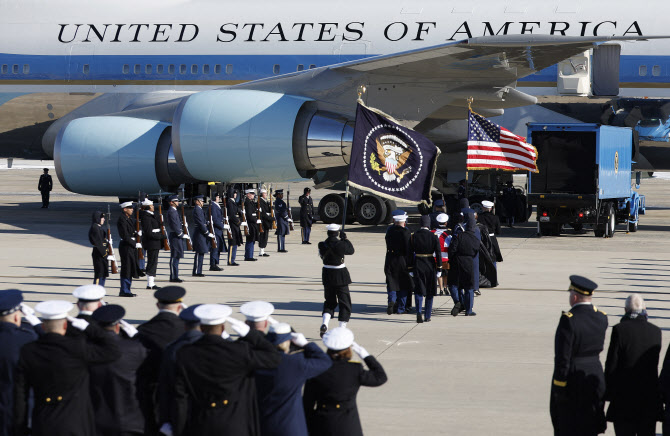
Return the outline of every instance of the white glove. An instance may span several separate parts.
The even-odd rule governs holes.
[[[224,340],[228,340],[230,338],[230,334],[228,332],[224,331],[223,331],[221,335],[221,336]]]
[[[307,339],[305,337],[302,333],[291,333],[291,342],[297,346],[300,347],[305,347],[308,343]]]
[[[234,318],[228,318],[227,320],[231,325],[234,331],[241,337],[245,337],[249,332],[250,331],[250,327],[246,324],[245,323]]]
[[[135,248],[139,249],[143,248],[141,243],[136,243]]]
[[[108,240],[109,244],[112,245],[113,245],[113,240],[110,235],[110,238]]]
[[[173,431],[172,427],[170,423],[163,423],[159,430],[159,432],[167,436],[173,436]]]
[[[242,227],[246,227],[248,226],[247,222],[241,222],[240,226]]]
[[[133,241],[136,241],[136,238],[133,237],[129,238]]]
[[[121,328],[128,336],[128,337],[133,338],[138,332],[138,330],[133,326],[128,323],[124,320],[122,320],[118,323],[120,324]]]
[[[71,324],[72,326],[73,327],[79,330],[83,331],[87,328],[89,324],[86,320],[77,318],[75,318],[68,316],[67,319]]]
[[[409,276],[413,278],[414,277],[414,273],[413,272],[409,272]]]
[[[257,224],[261,224],[261,220],[259,218],[256,222]]]
[[[34,309],[33,309],[25,303],[21,302],[23,303],[20,303],[20,309],[23,314],[27,316],[30,315],[34,315],[35,313]]]
[[[230,230],[230,226],[228,224],[224,224],[224,230]]]
[[[35,311],[27,305],[25,303],[21,303],[21,311],[24,315],[24,317],[28,323],[29,323],[33,326],[35,326],[41,324],[41,321],[38,317],[34,315]]]
[[[268,321],[270,325],[274,325],[280,323],[277,320],[270,316],[269,316],[267,320]]]
[[[352,347],[353,351],[357,353],[362,359],[364,359],[370,355],[364,348],[355,342],[353,342]]]
[[[216,239],[216,236],[212,233],[208,233],[207,236],[208,237],[212,239]]]
[[[291,223],[294,221],[290,218],[288,218],[288,222],[292,222]]]
[[[442,272],[440,271],[439,270],[436,274],[436,277],[439,278],[442,276]]]
[[[160,227],[159,229],[153,229],[152,232],[155,233],[161,232],[161,231]]]
[[[106,259],[109,261],[116,261],[115,256],[109,255],[108,255]]]
[[[137,234],[138,236],[142,236],[143,232],[141,230],[137,232]]]
[[[186,234],[183,234],[182,237],[182,239],[186,239],[190,240],[190,236]]]

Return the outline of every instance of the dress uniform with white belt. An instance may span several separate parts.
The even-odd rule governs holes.
[[[159,252],[162,247],[162,240],[165,238],[162,232],[160,223],[154,212],[154,203],[150,200],[146,198],[142,204],[143,210],[143,215],[141,223],[143,233],[142,242],[143,246],[146,251],[146,268],[145,272],[147,277],[147,284],[146,289],[158,289],[155,283],[155,277],[156,277]]]
[[[550,411],[555,435],[565,436],[582,435],[596,435],[605,431],[606,425],[604,410],[605,378],[599,355],[603,350],[608,323],[607,316],[591,303],[591,296],[598,285],[583,277],[575,275],[569,277],[571,282],[569,289],[571,310],[563,313],[560,319],[555,338],[555,360],[550,403]]]
[[[490,238],[495,256],[493,260],[495,264],[503,261],[502,255],[498,244],[497,237],[501,232],[501,226],[499,218],[493,212],[494,203],[487,200],[485,200],[481,203],[484,209],[478,216],[478,222],[485,225],[488,230],[488,234]]]
[[[431,219],[429,215],[423,215],[421,218],[421,228],[412,235],[411,241],[411,245],[414,256],[410,269],[415,285],[414,289],[417,318],[417,323],[425,322],[422,316],[423,299],[426,298],[425,313],[425,321],[430,323],[434,297],[437,289],[437,278],[441,277],[442,271],[442,266],[440,240],[435,234],[430,231],[430,225]]]
[[[122,285],[118,296],[125,297],[134,297],[137,295],[131,292],[131,287],[133,278],[137,279],[140,275],[137,249],[141,249],[142,245],[137,242],[137,237],[134,218],[132,218],[133,208],[132,202],[125,202],[120,205],[123,211],[117,222],[117,228],[120,239],[119,249],[121,261],[120,281]]]
[[[167,211],[167,218],[166,222],[168,230],[168,234],[170,249],[170,282],[180,283],[184,281],[179,278],[179,259],[184,258],[184,239],[189,239],[189,236],[184,233],[181,217],[177,208],[179,204],[179,199],[177,195],[173,195],[168,198],[170,205]]]
[[[411,233],[405,226],[407,218],[407,214],[401,210],[393,211],[393,216],[394,224],[388,228],[385,238],[387,249],[384,268],[386,279],[388,298],[387,314],[391,315],[394,310],[394,306],[397,301],[397,312],[400,314],[405,313],[405,309],[407,302],[407,298],[411,291],[413,286],[412,279],[409,274],[409,269],[412,259],[412,254],[410,245]]]

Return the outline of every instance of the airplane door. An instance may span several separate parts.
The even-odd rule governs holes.
[[[593,48],[593,77],[592,92],[594,96],[617,96],[619,93],[619,76],[621,46],[618,44],[604,44]]]
[[[572,95],[587,96],[591,89],[591,78],[590,52],[586,51],[581,54],[562,61],[558,64],[557,87],[559,95]]]
[[[69,51],[67,71],[67,86],[68,92],[95,92],[95,85],[92,77],[95,72],[94,60],[95,60],[94,54],[95,48],[92,44],[86,43],[73,44],[69,47]]]

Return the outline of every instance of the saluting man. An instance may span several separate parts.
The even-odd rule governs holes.
[[[117,229],[119,233],[120,240],[119,249],[121,261],[120,282],[121,282],[120,297],[134,297],[137,295],[131,292],[132,278],[139,279],[139,268],[137,256],[137,250],[142,248],[142,244],[137,242],[137,236],[135,226],[135,221],[132,217],[133,213],[133,203],[129,201],[120,205],[123,211],[117,222]],[[139,237],[143,233],[140,230]]]
[[[265,252],[265,248],[267,247],[269,236],[274,220],[272,216],[270,203],[267,197],[267,190],[263,188],[260,191],[261,199],[260,204],[261,214],[260,218],[263,226],[264,232],[259,234],[259,257],[269,257],[270,255]]]
[[[302,244],[310,244],[309,240],[310,238],[313,221],[313,200],[311,197],[311,189],[305,186],[303,195],[299,197],[300,211],[300,223],[302,234]]]
[[[208,215],[211,211],[212,224],[216,238],[217,247],[215,249],[211,243],[210,246],[210,271],[222,271],[223,269],[219,267],[220,252],[228,252],[223,235],[225,229],[221,207],[219,204],[220,200],[220,193],[214,193],[212,199],[215,201],[210,201]]]
[[[147,284],[146,289],[151,289],[155,290],[159,288],[155,284],[155,279],[157,271],[158,258],[162,243],[161,241],[165,238],[162,233],[160,223],[154,212],[154,203],[146,198],[142,204],[144,214],[141,223],[143,234],[142,243],[147,254],[146,268]]]
[[[101,227],[105,224],[105,217],[103,212],[97,211],[93,213],[91,226],[88,233],[89,241],[93,247],[92,253],[92,257],[94,272],[93,284],[105,285],[106,279],[109,275],[108,254],[108,243],[105,230]]]
[[[239,264],[235,262],[238,246],[242,245],[243,238],[241,228],[242,224],[246,226],[246,222],[242,223],[236,200],[237,198],[237,191],[231,186],[228,191],[226,205],[229,225],[232,238],[229,238],[228,260],[227,265],[232,266],[239,266]]]
[[[387,314],[391,316],[397,301],[397,312],[401,314],[405,313],[408,295],[413,286],[412,279],[409,274],[409,266],[411,265],[412,255],[410,243],[411,233],[406,227],[407,214],[401,210],[397,210],[392,213],[394,224],[389,227],[385,237],[387,249],[384,270],[386,277],[388,299]]]
[[[167,212],[167,219],[166,223],[168,228],[169,234],[168,233],[171,254],[170,257],[170,282],[180,283],[184,281],[179,278],[179,259],[184,258],[184,239],[191,239],[188,235],[183,232],[183,227],[180,214],[177,209],[179,205],[179,198],[177,195],[173,195],[168,198],[170,205]]]
[[[194,197],[195,202],[193,211],[194,229],[192,241],[195,253],[194,258],[194,263],[192,275],[195,277],[204,277],[202,270],[204,259],[204,254],[208,252],[209,250],[210,239],[215,239],[215,235],[209,231],[202,206],[204,205],[203,195],[199,195]]]
[[[255,189],[247,189],[243,207],[245,208],[246,215],[249,234],[246,236],[245,253],[244,261],[258,261],[254,256],[254,249],[255,243],[258,239],[259,232],[259,228],[258,224],[260,220],[257,216],[257,210],[256,203],[254,200]]]
[[[550,410],[555,436],[594,435],[605,432],[606,426],[604,410],[605,380],[599,356],[603,349],[608,324],[607,315],[592,304],[592,296],[597,284],[584,277],[573,274],[570,278],[569,297],[570,311],[563,312],[555,335],[555,361],[550,403]]]
[[[283,253],[289,252],[285,248],[285,236],[289,234],[290,232],[289,222],[291,221],[288,214],[288,209],[286,204],[283,200],[283,189],[278,189],[275,193],[276,200],[274,205],[275,209],[275,215],[277,224],[277,228],[275,234],[277,235],[278,247],[278,252]]]

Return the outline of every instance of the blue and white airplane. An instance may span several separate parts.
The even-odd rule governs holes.
[[[60,183],[73,192],[98,195],[134,195],[139,188],[147,192],[167,191],[184,182],[214,180],[228,182],[284,181],[310,177],[322,185],[341,180],[345,174],[358,92],[364,89],[363,100],[431,137],[445,153],[463,154],[467,98],[474,98],[473,109],[485,116],[502,116],[502,123],[524,135],[523,123],[527,120],[579,118],[580,108],[594,104],[616,118],[612,97],[654,98],[659,109],[670,99],[670,40],[652,38],[665,33],[665,25],[658,13],[666,4],[656,0],[640,5],[621,0],[598,1],[556,0],[543,2],[483,0],[468,2],[420,1],[342,1],[331,3],[299,0],[242,2],[189,0],[91,2],[86,0],[0,0],[0,157],[54,158]],[[660,153],[657,165],[648,160],[649,170],[670,167],[670,153]],[[455,159],[441,159],[440,171],[448,172]]]

